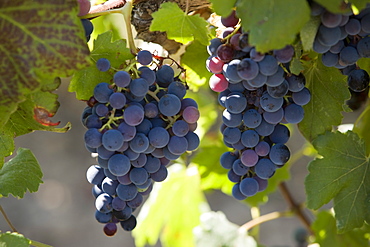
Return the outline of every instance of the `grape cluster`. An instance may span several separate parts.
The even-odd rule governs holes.
[[[370,58],[370,7],[368,7],[363,10],[357,15],[355,15],[350,11],[344,14],[335,14],[330,12],[317,3],[313,2],[311,4],[311,15],[320,17],[321,22],[316,35],[312,49],[318,53],[322,54],[321,59],[324,65],[328,67],[334,67],[340,69],[343,74],[348,76],[347,82],[354,99],[353,101],[358,98],[356,94],[366,90],[369,85],[369,76],[366,71],[356,66],[356,62],[361,58]]]
[[[96,63],[97,68],[102,72],[113,73],[113,84],[102,82],[98,84],[82,115],[83,125],[88,129],[84,136],[86,148],[97,155],[97,165],[92,165],[87,172],[87,179],[93,186],[92,192],[96,199],[95,203],[96,209],[95,217],[98,222],[106,224],[103,231],[109,236],[114,235],[117,228],[116,224],[120,223],[123,229],[129,231],[133,230],[136,225],[136,217],[131,213],[143,203],[143,196],[149,194],[152,189],[153,182],[159,182],[166,179],[168,172],[166,167],[171,160],[175,160],[185,152],[195,150],[199,145],[200,140],[195,131],[199,117],[198,104],[192,98],[185,98],[187,86],[174,75],[174,70],[168,65],[162,65],[152,69],[146,66],[152,64],[152,54],[148,51],[142,50],[137,55],[137,60],[142,66],[137,69],[131,69],[127,71],[113,69],[109,60],[101,57]]]
[[[209,81],[210,88],[214,91],[219,93],[218,98],[219,104],[223,107],[221,131],[225,145],[235,150],[221,154],[220,162],[223,167],[229,170],[228,175],[229,180],[235,183],[232,193],[236,199],[241,200],[254,195],[266,188],[269,178],[273,176],[277,168],[281,167],[290,159],[290,152],[286,145],[291,133],[284,123],[298,123],[303,119],[304,113],[302,106],[308,103],[311,97],[310,92],[305,86],[305,78],[302,74],[296,75],[289,73],[289,63],[294,55],[294,48],[289,45],[281,49],[262,54],[249,44],[247,32],[241,33],[237,27],[238,19],[234,12],[229,16],[220,20],[226,27],[221,35],[224,38],[217,38],[213,39],[207,49],[210,56],[206,63],[207,69],[213,73]]]

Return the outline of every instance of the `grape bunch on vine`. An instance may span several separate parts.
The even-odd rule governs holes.
[[[13,196],[21,201],[2,198],[0,209],[5,224],[0,223],[0,246],[123,246],[252,247],[262,246],[359,247],[370,246],[370,160],[370,107],[368,102],[370,75],[370,0],[290,0],[282,1],[260,0],[146,0],[54,0],[5,0],[0,3],[0,74],[2,79],[0,83],[0,197]],[[45,143],[30,139],[31,145],[15,140],[37,130],[62,133],[72,139],[60,141],[50,136]],[[74,225],[69,237],[62,237],[65,225]],[[68,151],[61,150],[64,142],[73,147]],[[69,114],[65,120],[61,114],[65,109]],[[72,95],[72,101],[63,99]],[[25,196],[27,191],[36,195]]]

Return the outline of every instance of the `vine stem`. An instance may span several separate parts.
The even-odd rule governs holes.
[[[43,243],[37,242],[39,241],[29,240],[31,241],[30,244],[31,246],[40,247],[53,247],[51,246]]]
[[[289,206],[290,209],[296,214],[298,218],[303,224],[310,233],[312,235],[314,235],[314,233],[312,229],[311,230],[311,225],[309,220],[302,210],[302,207],[298,204],[296,203],[286,185],[285,182],[283,182],[279,184],[279,187],[284,198]]]
[[[242,229],[248,231],[254,227],[266,222],[276,219],[284,217],[290,217],[294,215],[293,211],[289,210],[291,211],[278,212],[274,212],[266,214],[251,220],[240,227],[240,229]]]
[[[18,232],[11,222],[10,220],[7,216],[7,215],[1,205],[0,206],[0,211],[2,214],[7,223],[10,227],[13,232]]]

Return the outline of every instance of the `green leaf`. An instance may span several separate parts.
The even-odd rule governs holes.
[[[10,194],[14,195],[13,196],[22,198],[28,189],[31,192],[37,192],[39,185],[42,181],[41,179],[43,175],[40,167],[37,160],[29,149],[19,148],[16,156],[4,164],[4,165],[0,171],[0,194],[6,197]]]
[[[267,52],[273,49],[282,49],[285,45],[290,44],[296,39],[296,35],[310,18],[310,9],[306,0],[288,0],[284,1],[270,0],[241,0],[237,2],[237,15],[242,21],[243,30],[249,30],[249,42],[260,52]]]
[[[4,162],[4,157],[11,155],[14,149],[14,138],[37,130],[51,131],[56,132],[63,133],[67,131],[71,128],[71,124],[67,123],[63,128],[57,128],[59,122],[54,123],[49,119],[55,114],[59,107],[58,96],[59,95],[49,92],[59,87],[60,83],[59,77],[48,84],[46,79],[43,84],[42,88],[33,93],[26,95],[26,100],[18,105],[18,109],[10,117],[10,118],[4,126],[0,127],[0,142],[4,143],[0,147],[0,169]]]
[[[7,130],[0,129],[0,168],[3,166],[4,162],[4,158],[12,154],[13,151],[15,147],[14,144],[14,134],[13,134]]]
[[[258,246],[256,242],[247,232],[240,229],[238,225],[231,223],[221,211],[216,212],[212,211],[201,214],[201,224],[194,229],[194,233],[196,241],[196,246],[201,247],[210,246],[235,247],[240,246],[256,247]]]
[[[305,116],[302,122],[298,125],[300,130],[306,139],[311,141],[319,135],[331,130],[332,126],[336,126],[340,124],[343,117],[340,111],[344,111],[344,105],[346,100],[350,98],[350,94],[346,82],[346,77],[340,73],[338,69],[334,68],[329,68],[323,65],[321,61],[321,57],[313,60],[309,63],[304,64],[306,69],[304,73],[306,80],[306,85],[311,93],[311,101],[303,107],[305,112]]]
[[[94,47],[91,53],[91,57],[94,62],[91,66],[79,71],[75,73],[72,79],[68,90],[71,92],[76,92],[76,98],[80,100],[88,100],[93,94],[93,90],[96,85],[103,82],[111,83],[113,76],[114,71],[112,69],[107,72],[102,72],[98,70],[95,63],[98,59],[103,58],[107,58],[110,62],[112,67],[116,69],[123,69],[126,65],[126,60],[132,59],[134,57],[131,53],[129,48],[127,48],[126,40],[120,39],[112,42],[112,31],[108,31],[98,36],[98,37],[94,42]]]
[[[228,1],[222,0],[211,0],[209,1],[213,4],[211,6],[214,11],[215,12],[219,15],[225,17],[226,17],[231,14],[233,7],[234,7],[237,0],[226,0]]]
[[[206,49],[206,46],[195,40],[186,47],[186,51],[181,57],[181,62],[182,66],[186,69],[186,81],[189,85],[194,91],[198,91],[199,87],[207,83],[208,87],[208,81],[212,73],[207,70],[205,66],[205,62],[209,56],[209,55]]]
[[[35,130],[40,130],[56,132],[63,133],[67,132],[71,128],[71,124],[67,123],[64,127],[60,128],[54,127],[59,123],[50,123],[49,117],[54,115],[55,112],[59,105],[60,104],[56,101],[58,96],[49,92],[37,92],[28,96],[26,101],[22,102],[19,106],[17,111],[11,115],[10,119],[4,127],[4,129],[14,137],[26,134],[34,131]]]
[[[207,22],[202,18],[198,15],[194,15],[190,16],[183,12],[176,3],[167,2],[160,5],[160,9],[152,14],[153,19],[150,27],[150,31],[159,31],[166,32],[168,38],[184,44],[194,40],[198,40],[201,44],[205,45],[209,45],[208,35]]]
[[[88,65],[88,57],[89,51],[86,45],[86,40],[80,19],[77,17],[78,9],[77,1],[70,1],[58,0],[54,1],[42,0],[35,1],[29,0],[16,0],[12,1],[0,1],[0,22],[1,32],[5,34],[0,37],[0,74],[2,75],[0,83],[0,126],[6,123],[9,118],[11,113],[15,112],[17,108],[17,104],[25,100],[24,95],[31,93],[38,89],[42,84],[41,77],[46,77],[53,78],[57,76],[65,77],[69,76],[77,69],[83,68]]]
[[[196,166],[191,166],[187,168],[179,164],[174,164],[168,168],[169,172],[169,176],[164,182],[155,184],[153,190],[141,210],[138,216],[138,226],[132,231],[135,238],[136,247],[142,247],[146,244],[155,245],[160,235],[162,246],[167,247],[167,246],[190,247],[194,246],[194,240],[192,231],[195,226],[199,225],[201,212],[204,209],[209,210],[209,207],[200,188],[200,177]]]
[[[294,75],[299,75],[304,69],[303,65],[301,61],[302,51],[302,45],[301,43],[297,43],[294,47],[295,53],[293,58],[291,62],[290,63],[289,69],[291,73],[296,74]]]
[[[308,51],[312,50],[313,45],[316,35],[318,29],[321,23],[321,21],[320,17],[316,17],[312,16],[308,22],[304,25],[300,31],[300,37],[302,42],[303,50]]]
[[[365,109],[358,118],[355,123],[353,129],[353,131],[359,135],[361,139],[363,139],[366,144],[366,154],[369,154],[370,152],[370,130],[369,132],[370,126],[370,105],[367,105],[367,106]]]
[[[336,13],[342,13],[349,12],[349,9],[347,4],[342,0],[314,0],[321,5],[331,12]],[[350,2],[354,5],[360,10],[364,8],[365,8],[366,4],[369,1],[363,0],[351,0]]]
[[[329,212],[325,211],[320,211],[317,215],[315,222],[313,222],[312,227],[316,237],[314,242],[319,244],[324,247],[324,246],[347,247],[349,246],[354,247],[363,247],[369,245],[369,236],[365,237],[368,235],[368,231],[361,229],[356,229],[352,231],[347,232],[343,234],[337,234],[337,229],[335,223],[335,219],[333,215]]]
[[[309,164],[308,169],[310,173],[306,178],[305,183],[307,198],[307,206],[312,209],[317,209],[334,199],[334,208],[338,231],[342,233],[362,226],[366,218],[369,214],[370,202],[367,197],[370,190],[370,174],[369,157],[366,156],[364,141],[358,137],[358,135],[352,132],[347,132],[347,134],[327,132],[326,134],[318,137],[313,143],[314,147],[323,158],[317,158]]]
[[[0,246],[3,247],[29,247],[31,243],[31,241],[23,236],[24,235],[15,232],[11,232],[1,233],[0,231]]]

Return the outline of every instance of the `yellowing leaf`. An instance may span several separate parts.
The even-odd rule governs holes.
[[[185,13],[180,9],[176,3],[167,2],[162,4],[161,3],[161,8],[156,12],[152,14],[153,18],[152,23],[150,27],[150,31],[161,31],[167,33],[167,37],[181,43],[185,44],[193,40],[197,40],[204,45],[208,45],[208,35],[207,22],[202,18],[198,15],[194,15],[190,16]]]
[[[53,1],[45,0],[13,0],[11,1],[0,1],[0,25],[2,28],[2,34],[0,37],[0,72],[1,76],[0,83],[0,127],[9,119],[10,114],[17,109],[17,104],[25,100],[24,95],[32,92],[39,88],[42,84],[39,77],[46,77],[53,78],[57,76],[65,77],[69,76],[77,69],[83,68],[88,65],[88,57],[89,51],[86,44],[86,40],[81,23],[77,16],[78,8],[76,0],[57,0]]]

